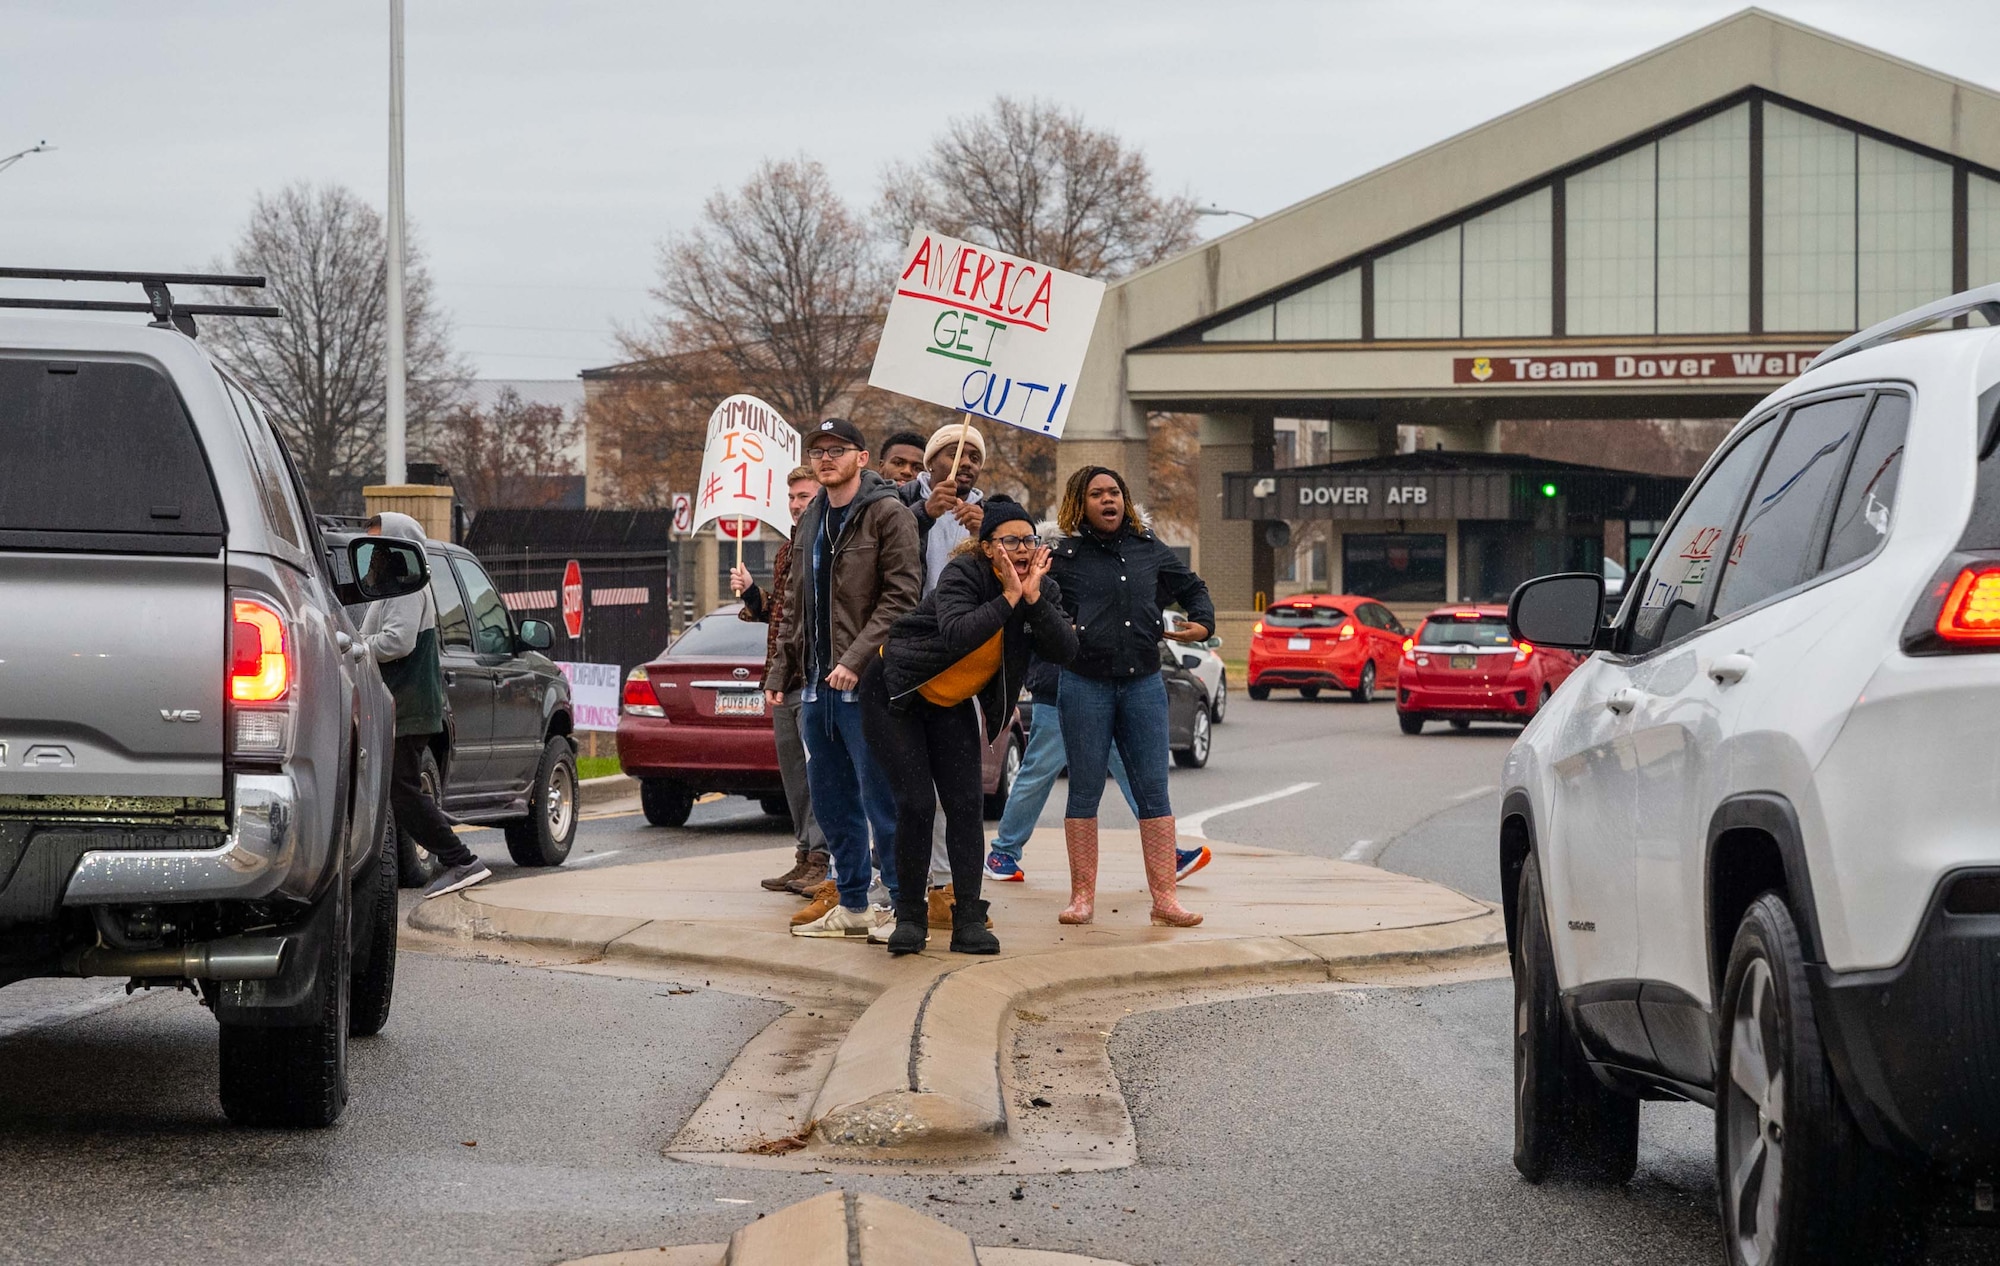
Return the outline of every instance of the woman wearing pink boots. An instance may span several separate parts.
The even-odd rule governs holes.
[[[1059,917],[1064,924],[1089,924],[1093,919],[1098,855],[1098,806],[1105,787],[1109,754],[1114,742],[1127,769],[1135,798],[1154,925],[1181,927],[1199,925],[1202,917],[1181,907],[1176,898],[1176,830],[1168,793],[1169,738],[1167,696],[1160,670],[1158,640],[1201,641],[1214,625],[1214,609],[1204,582],[1140,521],[1121,475],[1105,467],[1085,467],[1068,480],[1057,518],[1064,536],[1054,543],[1052,573],[1060,588],[1060,602],[1076,628],[1079,652],[1061,675],[1057,705],[1070,769],[1065,825],[1073,899]],[[1162,605],[1178,604],[1188,617],[1175,632],[1164,630]]]

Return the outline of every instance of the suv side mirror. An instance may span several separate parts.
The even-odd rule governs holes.
[[[338,596],[346,606],[415,594],[429,583],[429,571],[425,551],[419,543],[398,538],[364,535],[349,540],[344,553],[346,575],[337,577]]]
[[[523,619],[517,632],[517,641],[522,648],[543,651],[549,650],[553,643],[553,632],[551,626],[545,621],[534,619]]]
[[[1508,626],[1515,641],[1587,652],[1596,646],[1604,597],[1604,577],[1594,573],[1564,573],[1529,580],[1515,590],[1508,605]]]

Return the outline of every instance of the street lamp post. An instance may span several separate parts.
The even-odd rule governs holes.
[[[1254,221],[1259,218],[1252,214],[1211,205],[1211,206],[1195,208],[1195,214],[1202,216],[1241,216],[1247,220]]]
[[[48,152],[57,147],[50,146],[46,141],[42,141],[33,146],[0,159],[0,171],[4,171],[28,155],[32,154]]]
[[[389,181],[387,204],[386,333],[385,483],[402,486],[406,480],[406,351],[403,132],[403,0],[390,0]]]

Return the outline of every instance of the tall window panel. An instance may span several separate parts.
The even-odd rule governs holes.
[[[2000,283],[2000,183],[1972,174],[1968,179],[1968,285],[1975,286]]]
[[[1860,328],[1952,293],[1952,171],[1947,165],[1864,136],[1857,140],[1857,230],[1858,324]]]
[[[1273,306],[1266,305],[1204,331],[1201,338],[1206,342],[1269,341],[1273,338]]]
[[[1459,337],[1460,228],[1455,226],[1379,258],[1375,264],[1375,334],[1378,339]]]
[[[1463,228],[1463,337],[1548,336],[1552,331],[1552,193],[1546,187],[1466,222]]]
[[[1855,283],[1856,135],[1852,132],[1768,103],[1764,113],[1764,233],[1765,327],[1774,331],[1843,331],[1855,328]]]
[[[1275,335],[1279,341],[1317,341],[1359,339],[1362,334],[1360,269],[1351,269],[1277,302],[1275,306]]]
[[[1749,107],[1743,104],[1661,138],[1657,146],[1658,190],[1657,330],[1662,334],[1743,332],[1749,329]]]
[[[1566,333],[1573,335],[1614,334],[1649,334],[1654,331],[1655,199],[1655,146],[1648,145],[1569,178],[1566,183]]]

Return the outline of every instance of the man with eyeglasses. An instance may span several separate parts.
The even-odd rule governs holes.
[[[815,815],[827,839],[839,901],[821,917],[792,927],[793,934],[810,937],[865,938],[890,912],[869,907],[871,829],[875,842],[875,860],[893,902],[898,886],[893,854],[896,806],[888,784],[870,754],[863,732],[858,690],[861,672],[878,654],[892,624],[919,603],[924,582],[917,526],[898,498],[896,487],[868,468],[869,455],[862,432],[846,419],[830,418],[806,432],[806,456],[820,487],[795,526],[792,542],[795,559],[782,596],[786,619],[770,655],[764,683],[768,702],[774,709],[784,702],[783,687],[796,672],[803,679],[799,721],[807,750],[807,777]]]

